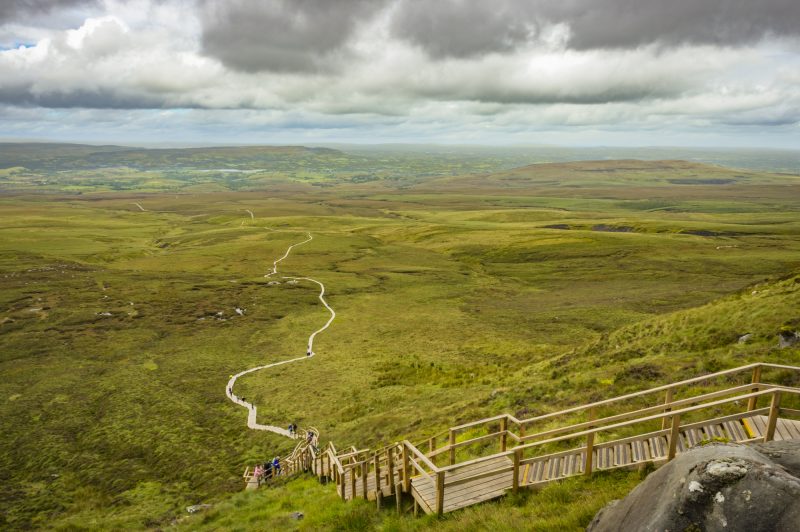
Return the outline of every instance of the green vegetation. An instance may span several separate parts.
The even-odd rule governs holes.
[[[317,528],[411,530],[427,527],[578,529],[608,500],[622,496],[638,481],[635,473],[601,475],[459,512],[441,521],[396,516],[365,504],[338,504],[333,488],[305,479],[255,493],[239,493],[244,464],[288,451],[289,441],[245,429],[245,412],[225,400],[224,388],[230,373],[303,354],[307,335],[327,319],[312,284],[268,286],[263,273],[308,230],[316,237],[281,264],[281,273],[307,275],[325,282],[338,319],[315,343],[317,358],[241,378],[237,393],[259,405],[259,420],[315,426],[339,445],[371,446],[405,437],[416,441],[454,424],[505,411],[528,415],[756,360],[800,364],[798,349],[777,349],[777,333],[800,326],[800,178],[676,162],[626,161],[534,166],[477,177],[428,177],[351,181],[337,178],[324,187],[266,174],[246,192],[210,176],[161,192],[133,180],[127,193],[90,180],[78,184],[82,195],[66,193],[68,178],[44,194],[34,180],[18,188],[29,162],[0,174],[6,194],[0,198],[0,372],[0,487],[0,527],[72,529],[161,528],[174,524],[193,529]],[[214,509],[186,519],[186,505],[213,503]],[[73,173],[109,179],[108,169],[79,169]],[[340,157],[336,151],[315,152],[314,157]],[[297,523],[287,516],[295,510],[307,516]]]

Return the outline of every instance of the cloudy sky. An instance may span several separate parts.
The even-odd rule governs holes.
[[[0,138],[131,143],[237,143],[414,142],[501,144],[745,146],[800,147],[800,2],[794,0],[91,0],[1,0],[0,5]]]

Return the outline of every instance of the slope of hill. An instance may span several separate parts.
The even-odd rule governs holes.
[[[793,274],[780,281],[759,283],[740,292],[699,307],[671,313],[622,328],[556,359],[521,371],[515,377],[515,385],[493,404],[497,413],[510,411],[522,404],[537,404],[541,412],[623,393],[755,361],[766,361],[800,366],[800,343],[791,348],[778,348],[778,337],[781,331],[800,331],[800,275]],[[345,530],[470,530],[474,529],[583,530],[595,513],[611,500],[622,497],[640,481],[645,473],[616,471],[596,474],[591,479],[575,478],[549,485],[534,493],[528,492],[447,515],[441,521],[430,515],[420,519],[394,515],[394,507],[378,511],[370,504],[358,500],[345,504],[338,499],[333,486],[321,486],[312,478],[301,478],[256,492],[240,494],[217,503],[216,507],[200,516],[180,519],[179,525],[188,529],[210,530],[225,529],[255,530],[261,527],[292,530],[332,529]],[[533,390],[524,388],[534,373],[548,373],[553,385],[543,384]],[[798,386],[794,374],[786,373],[783,385]],[[303,521],[293,520],[290,513],[300,511],[306,516]]]

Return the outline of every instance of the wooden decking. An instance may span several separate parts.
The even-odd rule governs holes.
[[[439,515],[493,499],[522,488],[536,488],[558,480],[604,470],[639,467],[649,463],[659,466],[692,447],[715,441],[742,443],[776,440],[800,440],[800,388],[769,382],[770,375],[779,377],[781,382],[796,382],[800,367],[761,363],[756,363],[525,419],[504,414],[453,427],[418,444],[403,440],[378,450],[352,448],[339,452],[331,442],[321,452],[311,445],[293,461],[300,470],[310,469],[322,479],[334,482],[339,496],[345,500],[361,497],[381,504],[386,497],[393,496],[399,512],[408,507],[403,501],[404,496],[414,501],[414,509]]]
[[[447,480],[458,484],[444,491],[443,512],[449,512],[498,497],[504,494],[511,486],[513,474],[513,463],[505,456],[460,469]],[[436,486],[423,477],[413,477],[411,481],[411,493],[425,513],[436,513]],[[500,471],[485,477],[480,475]],[[479,477],[472,480],[464,480],[471,477]]]

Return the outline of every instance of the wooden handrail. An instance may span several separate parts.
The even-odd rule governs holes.
[[[776,369],[786,369],[800,372],[800,367],[767,363],[755,363],[743,366],[705,375],[636,392],[605,400],[599,401],[525,419],[519,420],[515,417],[509,414],[509,419],[519,424],[526,424],[537,421],[570,413],[578,412],[589,408],[602,406],[658,392],[665,391],[670,388],[674,388],[707,380],[719,377],[743,372],[758,367]]]
[[[407,440],[403,440],[403,445],[423,462],[430,469],[435,472],[441,471],[438,467],[428,459],[428,457]]]
[[[435,482],[430,474],[426,471],[420,465],[417,461],[410,457],[409,458],[409,462],[416,471],[417,471],[433,485],[435,486]]]
[[[592,420],[571,425],[548,430],[525,436],[519,439],[525,441],[541,437],[553,435],[574,429],[587,427],[598,426],[608,422],[621,420],[652,412],[662,411],[668,408],[684,405],[698,403],[710,399],[736,393],[757,387],[759,388],[772,387],[772,385],[760,384],[747,384],[701,395],[660,404],[654,406],[610,416],[596,420]]]
[[[470,428],[484,424],[498,421],[504,418],[509,418],[513,417],[509,414],[503,414],[488,418],[487,418],[464,424],[453,427],[449,430],[460,431],[465,429]]]
[[[604,400],[586,404],[521,420],[510,414],[503,414],[455,426],[437,436],[499,421],[504,418],[522,428],[526,425],[536,421],[540,421],[601,406],[607,405],[668,390],[673,390],[678,387],[705,381],[721,377],[749,371],[755,368],[780,369],[794,370],[800,372],[800,367],[785,365],[759,362],[696,377]],[[518,441],[525,441],[533,439],[538,435],[521,436],[509,430],[508,435]],[[447,444],[427,454],[430,458],[450,450],[451,446]],[[741,389],[754,389],[766,386],[776,386],[765,383],[752,383],[748,385],[742,385]],[[691,404],[693,398],[680,399],[676,404]],[[662,410],[676,403],[676,400],[659,405]],[[694,401],[703,399],[697,399],[704,396],[695,396]],[[564,429],[558,428],[553,431],[561,431]],[[608,421],[604,419],[597,422]],[[657,407],[653,407],[654,412]]]
[[[502,414],[455,426],[435,436],[437,438],[450,432],[456,432],[499,421],[504,418],[522,428],[531,423],[582,411],[660,392],[675,388],[752,370],[758,368],[794,370],[800,372],[800,367],[785,365],[759,362],[704,375],[612,398],[569,408],[521,420],[510,414]],[[450,448],[445,446],[428,453],[428,456],[437,456]],[[532,439],[534,435],[522,437],[509,430],[509,436],[516,439],[521,438]],[[670,404],[662,404],[661,408],[666,408]],[[749,388],[755,388],[752,384]]]

